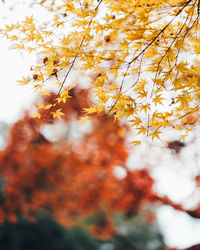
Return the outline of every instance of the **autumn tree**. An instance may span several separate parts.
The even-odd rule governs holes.
[[[200,76],[198,55],[200,51],[199,42],[199,21],[200,5],[198,0],[181,0],[159,1],[151,0],[147,3],[142,0],[97,0],[51,1],[43,0],[38,3],[33,2],[31,7],[45,8],[48,13],[48,20],[43,23],[31,16],[27,16],[23,22],[16,22],[1,28],[1,34],[12,41],[14,49],[27,51],[38,55],[38,63],[31,67],[30,77],[24,76],[19,82],[23,84],[31,84],[35,90],[46,96],[49,92],[49,88],[53,86],[57,94],[54,99],[44,107],[47,115],[52,113],[52,108],[56,103],[65,102],[69,98],[68,91],[76,81],[77,76],[87,79],[88,85],[93,91],[96,104],[85,110],[88,115],[105,111],[107,115],[112,115],[117,119],[126,119],[131,127],[135,128],[135,140],[133,144],[138,145],[143,137],[147,135],[154,139],[159,139],[162,132],[168,127],[178,131],[182,140],[199,122],[199,82]],[[38,117],[42,114],[36,113],[34,116]],[[54,116],[60,115],[58,111]]]
[[[0,207],[0,218],[2,223],[7,219],[12,222],[16,222],[20,214],[31,220],[35,220],[38,214],[50,214],[60,223],[65,226],[82,225],[88,227],[94,235],[106,239],[116,234],[117,230],[114,224],[114,217],[116,213],[122,212],[126,217],[130,218],[143,210],[148,215],[148,206],[152,204],[168,204],[179,210],[184,211],[181,205],[175,204],[166,197],[158,196],[153,187],[154,181],[148,168],[131,170],[127,167],[128,149],[126,143],[126,137],[128,133],[128,126],[119,122],[112,122],[114,118],[104,116],[100,119],[94,115],[87,124],[87,131],[79,131],[81,127],[79,122],[84,107],[89,107],[91,103],[88,98],[88,90],[83,90],[76,87],[69,91],[71,98],[64,103],[58,104],[52,108],[52,112],[62,109],[63,113],[63,120],[53,119],[53,113],[49,119],[43,115],[44,109],[41,110],[41,119],[30,118],[28,110],[22,119],[15,123],[11,128],[7,145],[0,155],[1,192]],[[55,100],[55,94],[50,94],[50,96],[43,99],[43,106]],[[123,170],[123,175],[118,176],[116,171]],[[91,217],[90,224],[84,221]]]
[[[88,107],[90,103],[88,99],[88,91],[75,88],[70,91],[71,98],[66,103],[60,103],[55,108],[56,112],[62,108],[63,114],[63,121],[59,123],[57,119],[53,119],[53,115],[48,119],[44,116],[40,119],[32,119],[27,112],[22,120],[13,125],[10,132],[10,138],[4,151],[1,152],[0,157],[2,187],[0,211],[0,215],[2,223],[6,218],[12,221],[16,220],[19,213],[31,219],[39,212],[45,211],[53,214],[56,219],[63,224],[68,225],[72,223],[72,218],[77,218],[81,215],[86,217],[95,213],[101,212],[106,215],[115,207],[119,209],[123,206],[130,206],[131,201],[125,196],[126,202],[119,202],[119,195],[123,196],[123,191],[118,188],[120,180],[115,177],[114,172],[116,166],[126,169],[126,160],[128,156],[128,152],[125,143],[125,137],[128,130],[125,124],[113,123],[112,119],[104,117],[101,121],[97,117],[93,117],[88,125],[90,127],[89,132],[81,133],[77,138],[70,135],[74,129],[74,122],[78,119],[78,124],[84,107]],[[61,133],[60,137],[58,141],[51,141],[52,135],[49,140],[42,131],[47,128],[47,124],[51,127],[52,131],[61,128],[66,131],[66,135]],[[114,229],[109,218],[105,217],[101,223],[106,229],[103,233],[106,235]],[[54,100],[56,94],[52,94],[44,100],[44,105]],[[147,180],[149,177],[151,187],[151,179],[145,171],[143,176],[147,175]],[[128,189],[124,183],[122,189]],[[140,174],[140,171],[135,175]],[[139,203],[135,206],[140,206]]]
[[[52,108],[52,112],[62,109],[62,119],[53,118],[53,112],[49,118],[45,117],[45,110],[41,109],[41,119],[30,118],[31,111],[27,111],[22,119],[18,121],[11,127],[7,144],[5,148],[0,154],[0,182],[1,186],[0,199],[0,215],[1,223],[8,221],[20,224],[20,215],[34,222],[39,215],[49,214],[54,217],[57,222],[68,227],[78,225],[90,230],[92,234],[103,239],[115,240],[116,247],[120,247],[122,243],[130,238],[133,244],[143,245],[142,249],[148,246],[149,236],[153,233],[151,224],[151,234],[147,233],[149,229],[144,225],[144,236],[142,231],[138,230],[138,226],[132,223],[126,240],[122,234],[120,237],[120,228],[116,220],[116,215],[122,215],[129,222],[132,218],[135,224],[138,213],[143,215],[147,222],[155,219],[154,212],[151,208],[152,205],[169,205],[176,209],[184,212],[195,218],[200,218],[199,206],[190,210],[185,209],[181,204],[176,204],[166,197],[158,195],[154,187],[155,182],[148,167],[132,170],[127,167],[127,161],[129,153],[126,141],[129,131],[128,126],[120,121],[113,122],[114,118],[106,116],[98,117],[94,115],[85,124],[85,131],[80,123],[80,117],[82,117],[83,109],[92,105],[89,96],[89,91],[77,87],[68,91],[71,97],[64,103],[57,104]],[[55,92],[40,100],[40,105],[46,105],[55,99]],[[171,146],[179,143],[175,142],[170,144],[169,149],[180,153]],[[142,242],[138,241],[138,237],[144,237]],[[197,186],[200,178],[196,176]],[[133,235],[137,235],[135,242]],[[118,171],[122,171],[119,176]],[[143,228],[141,223],[139,228]]]
[[[35,91],[45,96],[44,102],[37,101],[37,110],[32,116],[40,119],[30,119],[28,114],[12,128],[9,142],[1,157],[2,171],[4,191],[2,195],[1,218],[9,218],[14,221],[19,212],[31,218],[40,209],[53,213],[56,219],[65,224],[70,223],[79,214],[88,216],[100,210],[103,215],[92,229],[97,234],[103,231],[105,237],[115,232],[110,215],[112,211],[124,211],[129,215],[147,204],[159,201],[184,211],[180,205],[175,204],[165,197],[159,197],[153,190],[154,180],[146,169],[131,171],[126,168],[127,150],[124,145],[128,125],[123,125],[117,120],[125,120],[135,133],[133,144],[139,145],[143,137],[148,136],[152,139],[159,139],[162,132],[172,128],[179,133],[181,141],[199,122],[199,83],[200,79],[199,64],[199,23],[200,5],[199,0],[181,0],[159,1],[151,0],[147,3],[142,0],[83,0],[65,1],[43,0],[38,3],[30,3],[31,7],[45,8],[48,13],[48,20],[42,22],[32,15],[25,18],[23,22],[17,22],[1,27],[1,35],[11,40],[13,48],[38,55],[38,59],[30,69],[30,75],[22,77],[19,83],[32,85]],[[89,119],[93,129],[84,135],[81,139],[53,142],[44,136],[42,132],[46,125],[57,126],[57,118],[62,118],[67,125],[75,117],[83,122]],[[93,102],[88,102],[87,91],[74,90],[74,86],[80,78],[91,91]],[[126,177],[120,180],[113,175],[113,170],[118,164],[126,171]],[[169,143],[168,147],[178,153],[185,144],[177,140]],[[200,209],[198,208],[185,212],[199,219]],[[76,91],[81,92],[82,101],[72,102],[76,99]],[[112,157],[108,156],[107,151],[113,151]],[[19,207],[16,200],[25,205]],[[199,175],[195,182],[199,184]],[[103,139],[106,133],[108,140]],[[79,143],[83,138],[85,143]],[[33,187],[38,186],[37,192]],[[64,134],[65,129],[60,127]],[[52,89],[56,94],[51,94]],[[60,199],[67,196],[66,200]]]

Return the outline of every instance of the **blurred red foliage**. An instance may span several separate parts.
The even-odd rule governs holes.
[[[138,211],[145,205],[154,202],[160,202],[171,205],[181,210],[181,206],[172,203],[169,199],[160,197],[154,192],[153,187],[154,181],[147,169],[140,169],[132,171],[126,168],[126,161],[128,157],[128,150],[126,144],[126,138],[128,131],[127,126],[106,116],[100,118],[92,117],[90,121],[90,129],[78,137],[74,137],[62,134],[58,140],[52,141],[53,135],[48,139],[43,130],[45,126],[51,124],[54,131],[59,128],[55,127],[60,123],[67,128],[83,115],[82,110],[90,105],[89,94],[87,90],[82,90],[76,87],[70,91],[71,98],[65,103],[60,103],[55,109],[61,108],[64,115],[62,121],[56,119],[52,119],[51,114],[46,111],[41,111],[42,119],[31,119],[28,112],[26,112],[23,119],[18,121],[12,126],[8,143],[5,149],[0,154],[0,170],[2,185],[2,190],[0,200],[0,221],[2,222],[6,219],[13,221],[17,221],[17,217],[20,213],[33,221],[36,214],[40,212],[47,212],[53,215],[55,219],[62,224],[69,226],[74,223],[80,223],[81,218],[90,216],[96,213],[100,213],[104,215],[101,219],[96,221],[95,225],[91,226],[91,231],[99,236],[106,238],[110,237],[115,231],[112,221],[112,214],[117,211],[123,211],[128,217]],[[117,178],[115,171],[116,166],[121,166],[127,175],[123,178]],[[49,103],[57,97],[53,94],[51,96],[44,99],[44,103]],[[74,124],[72,130],[77,130]]]

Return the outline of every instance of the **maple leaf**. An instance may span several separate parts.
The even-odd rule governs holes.
[[[28,76],[27,78],[23,77],[22,76],[22,80],[18,80],[17,82],[19,82],[19,85],[25,85],[29,83],[30,82],[30,78]]]
[[[157,128],[154,132],[149,135],[149,137],[150,135],[153,141],[155,138],[160,139],[159,133],[160,135],[161,133]]]
[[[45,95],[49,96],[50,94],[51,93],[47,90],[43,91],[41,91],[39,92],[43,95]]]
[[[161,97],[161,94],[157,95],[156,96],[153,100],[153,101],[156,106],[159,104],[163,105],[162,104],[162,101],[165,99]]]
[[[41,118],[41,114],[40,113],[36,113],[31,116],[33,118],[39,118],[37,119]]]
[[[94,106],[87,108],[88,115],[98,113],[103,115],[104,111],[109,115],[114,114],[115,120],[127,119],[131,127],[147,127],[147,123],[151,125],[151,129],[155,131],[162,125],[163,133],[169,127],[185,131],[184,121],[176,118],[193,112],[195,116],[199,116],[200,110],[194,110],[200,101],[199,88],[200,71],[199,64],[199,24],[194,13],[199,12],[199,1],[194,2],[190,0],[180,3],[180,0],[174,0],[169,4],[165,1],[158,1],[152,0],[148,3],[125,0],[115,0],[92,1],[72,2],[59,1],[58,4],[45,2],[45,7],[51,14],[48,22],[38,22],[34,16],[26,17],[23,21],[8,25],[0,29],[2,36],[10,40],[14,48],[18,50],[24,50],[39,56],[40,60],[31,69],[35,85],[33,88],[35,92],[48,95],[48,92],[41,90],[48,83],[54,85],[54,81],[49,81],[55,77],[58,80],[53,88],[57,93],[54,107],[59,109],[59,104],[64,103],[70,96],[69,88],[65,89],[65,84],[73,79],[74,83],[84,77],[95,100]],[[128,120],[133,115],[141,120],[139,124]],[[27,77],[23,77],[19,84],[25,84],[29,82]],[[174,101],[172,106],[166,104],[172,97]],[[155,117],[154,112],[163,114],[161,118]],[[171,127],[169,120],[177,121]],[[63,15],[58,14],[60,10],[65,10]],[[55,39],[59,32],[61,38]],[[70,28],[66,35],[67,24]],[[171,109],[171,118],[167,115]],[[189,60],[184,60],[187,53]],[[107,13],[100,17],[99,13]],[[138,133],[144,135],[144,130]],[[67,17],[75,16],[71,19]]]
[[[135,146],[139,146],[141,143],[141,141],[132,141],[131,144],[133,144]]]
[[[144,126],[140,126],[136,128],[138,130],[138,134],[146,134],[147,130]]]
[[[55,112],[51,112],[51,113],[53,116],[53,118],[56,118],[61,119],[61,115],[62,116],[66,115],[62,112],[61,113],[61,109],[56,110]]]

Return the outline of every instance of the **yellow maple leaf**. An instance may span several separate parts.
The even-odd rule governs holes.
[[[153,101],[155,105],[156,106],[158,105],[156,104],[161,104],[162,106],[162,101],[165,99],[161,97],[161,94],[157,95],[156,96],[153,100]]]
[[[56,118],[61,119],[61,116],[65,115],[62,111],[61,113],[61,109],[56,110],[55,112],[51,112],[51,113],[53,116],[53,118]]]
[[[22,44],[16,44],[11,48],[13,49],[20,50],[24,50],[25,48],[24,44],[20,43]]]
[[[40,113],[36,113],[31,116],[32,118],[36,118],[40,119],[41,116]]]
[[[104,106],[95,105],[91,105],[89,108],[84,108],[84,110],[88,113],[86,114],[100,113],[104,110]]]
[[[39,90],[40,88],[41,90],[43,86],[38,84],[33,87],[34,91],[35,92]]]
[[[139,117],[135,117],[135,118],[129,121],[132,123],[131,127],[136,126],[137,126],[142,123],[141,119]]]
[[[157,129],[152,133],[150,135],[153,141],[155,138],[160,139],[159,133],[160,135],[161,132]]]
[[[43,95],[45,95],[49,96],[50,94],[51,93],[47,90],[43,91],[41,91],[39,92]]]
[[[141,141],[135,140],[137,141],[132,141],[131,144],[133,144],[135,146],[139,146],[141,143]]]
[[[70,94],[69,96],[69,91],[71,88],[72,87],[68,87],[68,88],[62,91],[61,90],[60,97],[57,98],[58,103],[62,102],[65,103],[66,103],[66,99],[71,98]]]
[[[41,104],[36,104],[36,107],[40,109],[43,109],[44,107],[44,105],[43,104],[39,105]]]
[[[138,134],[144,134],[145,135],[147,131],[147,129],[143,126],[141,126],[135,129],[139,130],[138,131],[137,135]]]
[[[26,77],[22,77],[22,80],[17,80],[18,83],[19,81],[19,85],[25,85],[29,83],[30,79],[29,77],[25,78]]]

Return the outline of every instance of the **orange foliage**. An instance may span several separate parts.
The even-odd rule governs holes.
[[[112,223],[112,213],[118,211],[123,211],[129,216],[133,213],[138,211],[145,205],[152,202],[160,201],[171,205],[168,199],[160,197],[154,193],[153,188],[154,181],[146,169],[137,170],[131,171],[127,169],[126,162],[128,155],[128,150],[126,146],[126,137],[128,130],[126,125],[118,122],[113,122],[112,118],[105,116],[99,119],[94,116],[90,121],[90,129],[85,133],[78,137],[64,136],[63,134],[57,141],[53,142],[44,135],[43,128],[50,123],[55,131],[60,121],[67,128],[74,119],[80,119],[83,108],[89,106],[89,94],[87,90],[82,90],[75,88],[69,92],[72,98],[68,99],[66,103],[59,104],[55,109],[61,108],[64,113],[63,120],[51,119],[51,115],[42,113],[42,119],[32,119],[27,112],[22,120],[15,123],[11,128],[9,141],[4,151],[0,153],[0,168],[4,191],[1,198],[0,205],[0,222],[6,218],[14,222],[17,218],[17,215],[22,214],[33,220],[36,214],[40,212],[46,212],[51,213],[61,224],[68,225],[75,223],[80,223],[80,218],[84,217],[88,217],[96,213],[100,213],[104,216],[91,227],[91,231],[99,236],[107,238],[116,231]],[[125,178],[117,178],[114,172],[116,166],[122,166],[126,172]],[[50,97],[46,97],[43,103],[50,103],[55,97],[54,93]],[[123,129],[124,133],[120,133]]]

